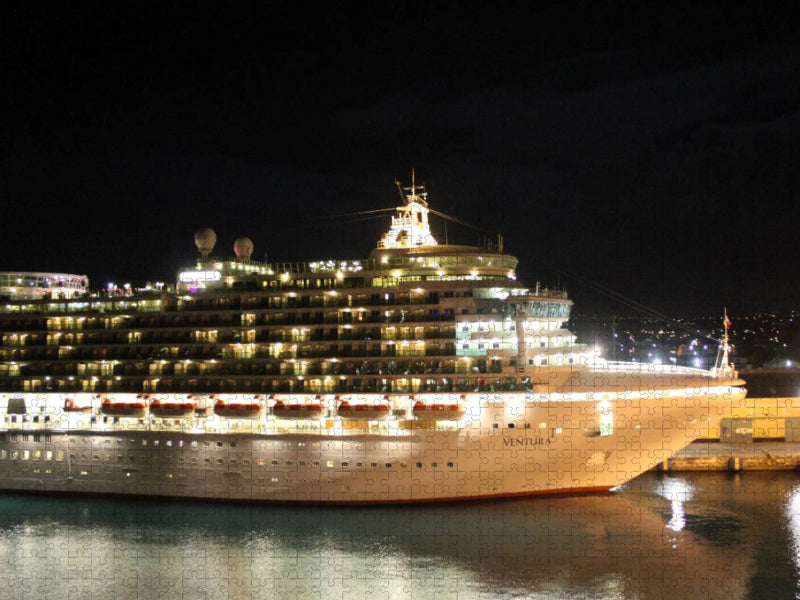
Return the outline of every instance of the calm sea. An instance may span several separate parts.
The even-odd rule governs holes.
[[[793,473],[646,474],[613,494],[445,505],[360,509],[192,504],[188,503],[39,498],[0,494],[0,597],[17,599],[108,598],[174,599],[279,598],[495,599],[500,598],[720,598],[796,598],[800,579],[800,475]]]

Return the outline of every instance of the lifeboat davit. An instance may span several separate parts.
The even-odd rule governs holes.
[[[144,417],[147,409],[147,400],[142,397],[138,397],[134,402],[128,401],[114,400],[107,398],[102,401],[100,409],[103,414],[110,416],[120,416],[138,418]]]
[[[219,416],[229,418],[239,418],[252,419],[257,418],[263,413],[263,407],[261,403],[257,401],[247,402],[229,402],[221,400],[217,400],[214,405],[214,413]]]
[[[150,402],[150,412],[153,416],[161,418],[177,418],[186,417],[192,414],[197,407],[196,403],[192,401],[164,402],[157,399]]]
[[[337,415],[344,419],[373,420],[387,420],[391,413],[391,407],[386,399],[379,403],[356,402],[352,403],[344,399],[339,405],[337,409]]]
[[[288,403],[278,400],[273,407],[273,413],[276,418],[298,420],[311,420],[321,418],[324,414],[324,407],[317,397],[313,403]]]
[[[81,405],[77,404],[75,400],[71,398],[67,398],[64,403],[64,411],[69,412],[87,412],[91,410],[91,405]]]
[[[463,404],[460,402],[437,402],[427,403],[423,401],[416,401],[413,407],[413,415],[420,420],[459,420],[464,417],[465,411]]]

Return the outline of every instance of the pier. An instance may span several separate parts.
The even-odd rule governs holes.
[[[659,464],[655,469],[661,471],[743,471],[800,470],[800,442],[763,441],[730,443],[699,441],[690,445],[673,457]]]
[[[800,397],[762,398],[751,398],[747,397],[738,405],[732,407],[729,415],[721,420],[720,426],[710,429],[708,437],[694,442],[671,458],[658,464],[654,469],[660,471],[745,471],[800,470]]]

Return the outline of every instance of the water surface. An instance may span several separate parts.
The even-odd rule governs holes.
[[[328,508],[48,498],[0,494],[0,598],[83,598],[385,598],[389,599],[568,598],[797,598],[800,567],[800,476],[794,473],[652,474],[641,476],[617,492],[608,494],[448,505],[354,508]]]

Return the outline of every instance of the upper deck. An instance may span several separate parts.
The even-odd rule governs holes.
[[[83,295],[88,291],[88,278],[84,275],[57,273],[35,272],[0,272],[0,298],[15,299],[68,298]]]
[[[270,263],[251,260],[253,244],[247,237],[234,242],[235,259],[212,256],[217,234],[206,228],[194,235],[199,255],[196,264],[179,272],[175,284],[154,284],[138,290],[126,285],[65,297],[49,295],[7,299],[0,307],[0,390],[84,392],[332,393],[496,391],[530,387],[532,379],[524,370],[538,366],[586,363],[591,353],[562,328],[572,304],[563,291],[524,287],[516,279],[517,257],[503,253],[501,239],[495,248],[438,243],[429,231],[425,196],[413,192],[376,248],[365,258]]]

